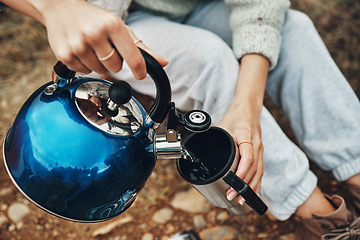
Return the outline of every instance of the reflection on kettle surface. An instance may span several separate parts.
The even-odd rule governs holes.
[[[175,105],[171,100],[171,91],[169,79],[161,66],[153,57],[143,50],[139,49],[144,57],[148,73],[154,81],[157,90],[155,100],[148,113],[133,96],[131,86],[123,81],[111,82],[101,79],[78,76],[59,61],[54,67],[52,81],[38,88],[23,105],[6,135],[3,147],[4,163],[10,177],[17,188],[31,201],[43,209],[55,215],[69,220],[87,222],[105,221],[122,213],[134,202],[135,198],[147,181],[158,159],[177,158],[182,154],[181,137],[176,130],[179,125],[196,132],[208,129],[211,123],[210,117],[200,118],[206,112],[192,110],[183,115],[176,111]],[[156,136],[155,130],[167,116],[169,117],[166,133]]]
[[[17,187],[34,203],[53,214],[71,220],[88,222],[101,221],[117,216],[128,208],[135,199],[136,194],[142,189],[156,162],[153,151],[153,144],[149,136],[153,130],[148,125],[142,125],[146,116],[146,111],[133,98],[127,103],[118,107],[118,114],[113,117],[106,116],[102,111],[100,103],[106,101],[106,91],[112,83],[83,77],[79,77],[65,87],[59,88],[51,95],[43,94],[44,90],[49,84],[43,86],[28,99],[18,114],[13,125],[9,130],[4,145],[4,157],[9,174]],[[90,91],[93,86],[99,87],[100,91]],[[99,121],[93,121],[94,117],[102,119]],[[130,126],[124,130],[119,127]],[[131,127],[138,125],[138,128]]]
[[[109,90],[109,85],[99,82],[86,82],[79,86],[75,93],[75,95],[77,106],[83,115],[90,123],[104,131],[115,135],[128,136],[137,133],[143,123],[143,119],[141,117],[141,112],[138,106],[134,102],[130,101],[121,105],[117,106],[117,113],[114,117],[107,116],[102,109],[102,108],[107,102],[109,98],[108,94]]]

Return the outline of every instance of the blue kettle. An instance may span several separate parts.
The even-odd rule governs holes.
[[[210,118],[205,112],[193,110],[183,115],[176,111],[175,106],[171,101],[171,90],[168,77],[158,62],[144,51],[140,49],[145,60],[148,74],[152,77],[157,89],[155,101],[148,114],[132,94],[131,86],[125,82],[121,81],[114,83],[101,79],[78,76],[59,61],[54,68],[53,81],[44,85],[34,92],[21,108],[13,124],[8,131],[4,143],[4,162],[10,177],[19,190],[36,205],[55,215],[72,221],[93,222],[108,220],[123,213],[134,201],[138,193],[144,186],[158,159],[167,158],[177,159],[182,156],[181,138],[176,129],[177,125],[183,125],[191,131],[201,131],[210,127]],[[168,114],[169,122],[166,133],[159,135],[155,134],[156,127],[161,124]]]

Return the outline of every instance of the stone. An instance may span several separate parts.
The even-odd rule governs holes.
[[[52,227],[53,226],[49,223],[45,223],[45,229],[51,229]]]
[[[197,215],[193,217],[193,222],[196,229],[200,229],[205,227],[207,223],[205,219],[202,215]]]
[[[59,231],[55,229],[52,231],[52,236],[57,237],[59,236]]]
[[[113,238],[109,238],[109,240],[128,240],[128,237],[125,235],[121,236],[116,236]]]
[[[153,240],[154,238],[154,237],[151,233],[147,233],[143,235],[142,240]]]
[[[154,222],[162,224],[165,223],[170,220],[173,216],[173,210],[169,208],[165,208],[158,210],[153,216],[153,218],[152,218]]]
[[[224,221],[228,220],[230,216],[228,212],[227,211],[223,211],[219,213],[218,214],[216,218],[218,221]]]
[[[239,234],[234,228],[226,226],[219,226],[207,229],[206,229],[200,232],[199,235],[202,240],[220,240],[218,239],[225,240],[230,240],[237,239],[237,238]]]
[[[24,224],[22,221],[20,221],[16,224],[16,228],[19,230],[23,228]]]
[[[266,215],[268,219],[272,221],[277,221],[277,220],[268,210],[265,214],[265,217]]]
[[[182,192],[177,193],[173,199],[170,203],[172,207],[191,213],[197,213],[206,211],[212,208],[212,205],[199,193],[193,188],[190,188],[188,191]]]
[[[0,226],[8,222],[8,218],[6,216],[1,214],[0,217]]]
[[[285,235],[280,236],[279,240],[296,240],[296,237],[294,233],[290,233]]]
[[[9,194],[12,193],[12,189],[14,188],[10,187],[8,188],[4,188],[0,190],[0,196],[4,196]]]
[[[217,212],[215,211],[211,211],[209,212],[208,212],[207,216],[206,216],[208,224],[209,223],[214,224],[218,221],[216,221],[216,216]]]
[[[176,228],[171,224],[167,224],[165,230],[164,229],[164,234],[169,234],[175,231]]]
[[[6,211],[8,207],[6,204],[1,204],[0,207],[1,212],[2,211]]]
[[[95,237],[100,235],[104,235],[110,232],[115,228],[127,223],[133,221],[133,217],[130,215],[127,216],[122,218],[116,219],[116,220],[109,223],[99,228],[92,232],[92,237]]]
[[[259,233],[258,235],[257,233],[257,238],[260,239],[268,239],[269,238],[269,234],[267,233]]]
[[[30,210],[28,206],[22,203],[14,202],[16,203],[11,204],[8,209],[8,217],[15,223],[19,222],[20,220],[28,214],[30,213]]]
[[[17,229],[16,228],[15,224],[11,224],[8,228],[9,233],[10,232],[12,232]]]
[[[255,226],[251,225],[249,225],[248,227],[247,225],[247,229],[250,233],[254,233],[256,230]]]

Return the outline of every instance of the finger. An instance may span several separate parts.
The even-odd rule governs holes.
[[[111,43],[106,37],[99,37],[101,38],[91,41],[90,43],[95,53],[97,59],[95,61],[103,66],[108,70],[112,72],[119,72],[122,68],[123,60],[121,56]]]
[[[244,205],[244,204],[246,200],[241,196],[239,196],[238,201],[240,205]]]
[[[257,195],[260,195],[261,185],[261,180],[258,185],[253,189]]]
[[[249,186],[256,191],[259,195],[261,186],[261,182],[263,175],[263,169],[264,165],[263,160],[263,147],[261,147],[258,158],[257,165],[257,169],[253,177],[249,183]]]
[[[250,183],[258,169],[259,153],[260,149],[258,141],[254,140],[252,145],[253,161],[249,169],[246,174],[246,175],[243,179],[245,182],[250,184]]]
[[[74,57],[70,60],[64,59],[66,58],[58,57],[59,60],[71,70],[76,72],[80,72],[86,74],[92,73],[91,72],[91,70],[84,65],[78,58]]]
[[[62,44],[57,45],[52,47],[57,58],[60,61],[70,69],[70,70],[87,74],[91,73],[91,70],[84,65],[76,56],[73,51],[71,46],[68,44],[64,44],[68,42],[64,41],[63,40]]]
[[[165,67],[168,63],[169,61],[164,58],[145,45],[141,39],[138,39],[138,38],[134,33],[130,27],[127,27],[129,34],[133,40],[136,45],[144,50],[157,60],[162,67]]]
[[[157,60],[158,63],[163,67],[164,67],[170,62],[158,54],[156,53],[151,49],[146,46],[142,41],[143,40],[138,39],[133,42],[139,47],[144,50]]]
[[[231,188],[227,190],[226,195],[228,200],[231,201],[236,197],[238,196],[238,192],[236,191],[232,188]]]
[[[129,33],[130,36],[133,40],[136,45],[144,50],[157,60],[162,67],[164,67],[168,64],[168,60],[167,60],[156,53],[151,49],[145,45],[141,39],[138,39],[130,27],[127,27],[127,29]]]
[[[236,173],[237,176],[242,179],[246,182],[244,179],[247,175],[250,169],[253,164],[254,160],[253,148],[251,144],[247,143],[242,143],[244,144],[240,144],[239,148],[240,154],[240,160]]]
[[[77,57],[82,63],[85,66],[89,69],[96,72],[100,74],[102,74],[106,72],[106,68],[99,62],[98,58],[91,47],[85,43],[81,46],[75,47],[73,47],[73,51]]]
[[[147,73],[146,68],[145,61],[140,51],[134,43],[136,39],[131,37],[126,27],[119,27],[110,32],[109,35],[110,39],[114,46],[116,50],[120,53],[122,58],[126,61],[136,79],[142,79],[146,77]]]

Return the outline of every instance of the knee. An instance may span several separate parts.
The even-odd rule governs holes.
[[[190,51],[187,51],[188,63],[192,69],[196,67],[198,74],[198,79],[205,78],[207,82],[213,79],[218,80],[216,81],[223,80],[228,75],[234,72],[237,77],[239,64],[233,53],[232,49],[219,37],[211,32],[208,32],[200,37],[195,37],[193,42],[194,46]]]
[[[203,34],[201,37],[193,39],[193,43],[195,47],[189,54],[198,61],[202,62],[205,64],[219,64],[219,62],[222,62],[222,59],[230,59],[234,60],[234,55],[231,49],[221,38],[214,34],[206,31],[206,34]]]
[[[289,10],[287,15],[287,19],[286,19],[289,24],[295,28],[296,28],[301,31],[305,31],[311,29],[315,29],[313,21],[311,20],[309,16],[302,12],[294,10]]]
[[[298,74],[302,72],[304,67],[309,65],[309,56],[315,56],[314,51],[323,51],[323,43],[311,19],[305,14],[301,12],[294,10],[289,10],[286,17],[284,26],[281,34],[282,36],[282,42],[279,59],[278,67],[285,66],[289,69],[293,70],[293,72]]]

